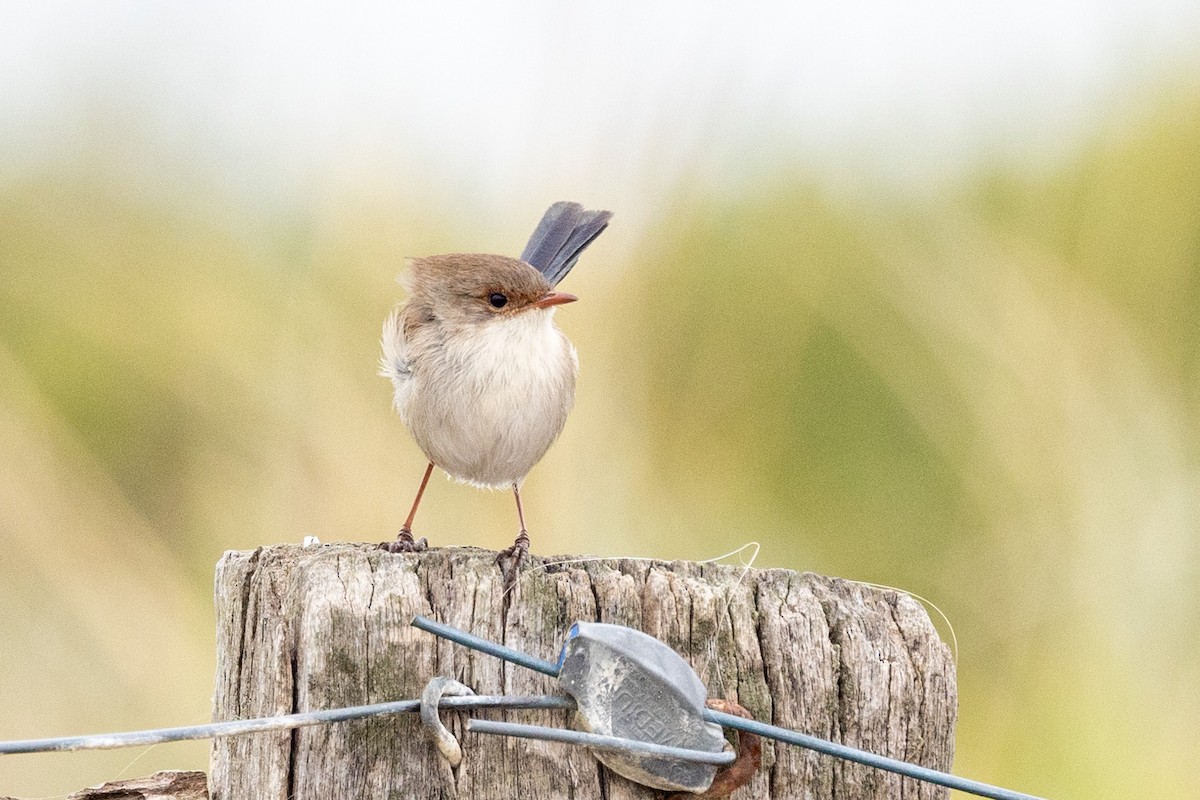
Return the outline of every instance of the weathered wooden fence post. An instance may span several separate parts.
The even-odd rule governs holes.
[[[544,658],[555,659],[567,629],[576,620],[612,622],[639,628],[667,642],[691,663],[714,697],[736,699],[759,719],[943,770],[951,767],[956,700],[953,662],[921,606],[904,595],[810,574],[677,562],[606,560],[556,566],[535,559],[507,601],[492,553],[473,549],[438,549],[415,555],[392,555],[365,545],[282,546],[225,554],[216,573],[218,660],[214,717],[232,719],[418,697],[433,676],[448,675],[484,694],[556,694],[555,680],[443,641],[408,624],[419,613]],[[442,714],[463,744],[464,761],[452,770],[425,737],[415,714],[221,739],[214,743],[210,784],[213,800],[340,800],[344,798],[657,798],[662,796],[602,769],[587,751],[571,746],[463,733],[459,714]],[[785,745],[764,744],[763,769],[734,797],[841,799],[946,797],[943,789]],[[509,719],[566,726],[567,712],[508,712]]]

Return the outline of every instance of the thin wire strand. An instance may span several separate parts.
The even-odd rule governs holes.
[[[632,558],[596,556],[582,558],[568,559],[546,562],[532,566],[520,572],[516,581],[505,589],[503,596],[506,596],[515,590],[518,585],[523,581],[537,573],[546,571],[550,568],[575,564],[592,563],[602,561],[618,560],[647,561],[656,560],[647,558]]]
[[[894,591],[911,597],[930,608],[945,622],[950,634],[955,667],[958,663],[959,649],[957,637],[953,624],[946,613],[932,601],[912,591],[897,587],[863,581],[852,581],[871,588]]]
[[[551,741],[584,746],[604,750],[640,753],[653,756],[721,766],[732,763],[737,757],[736,753],[729,751],[708,752],[619,737],[603,735],[574,730],[470,718],[467,723],[467,730],[472,732]]]
[[[421,700],[401,700],[390,702],[243,720],[237,720],[199,725],[118,733],[5,742],[0,742],[0,755],[26,753],[109,749],[282,730],[391,714],[420,712]],[[439,708],[571,709],[576,706],[569,697],[543,696],[445,696],[439,702]]]
[[[546,571],[552,567],[558,567],[576,564],[582,564],[616,560],[640,563],[665,561],[659,558],[623,556],[591,556],[587,557],[545,562],[530,567],[522,571],[517,580],[503,592],[505,596],[512,592],[518,584],[537,573]],[[725,554],[697,562],[701,564],[716,563],[740,553],[749,548],[754,548],[754,553],[748,562],[743,560],[741,565],[749,569],[757,558],[761,545],[756,541],[750,541],[736,549]]]
[[[731,610],[737,590],[743,585],[761,550],[760,544],[756,541],[750,541],[727,553],[697,563],[704,564],[715,564],[735,556],[739,556],[747,550],[753,550],[749,558],[739,558],[741,570],[732,588],[722,584],[721,587],[725,592],[726,599],[723,618],[718,621],[719,628],[728,625],[730,636],[734,636]],[[723,696],[727,693],[721,662],[718,656],[718,644],[717,637],[711,637],[704,652],[705,662],[702,668],[706,670],[711,663],[715,672],[717,687],[717,693]]]
[[[742,560],[740,565],[748,569],[756,562],[761,549],[760,543],[756,541],[749,541],[736,549],[724,554],[708,559],[703,560],[696,562],[701,564],[718,563],[739,554],[748,549],[753,549],[753,553],[748,560]]]

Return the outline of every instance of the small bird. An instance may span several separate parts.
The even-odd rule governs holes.
[[[511,488],[515,497],[520,530],[512,546],[501,552],[496,560],[511,559],[505,577],[510,584],[530,545],[519,494],[522,481],[558,437],[573,405],[578,363],[576,350],[552,319],[557,306],[578,300],[574,295],[554,291],[584,251],[607,226],[612,212],[585,209],[577,203],[557,202],[547,210],[519,259],[496,255],[459,253],[413,259],[406,280],[408,298],[383,324],[381,375],[393,381],[395,409],[429,462],[408,516],[396,539],[379,546],[394,553],[425,550],[426,539],[413,540],[412,525],[420,501],[435,465],[457,480],[482,488]]]

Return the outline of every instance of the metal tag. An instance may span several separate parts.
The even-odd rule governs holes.
[[[559,659],[561,685],[577,701],[576,727],[590,732],[715,753],[728,748],[721,727],[702,718],[707,693],[697,674],[673,649],[649,635],[620,625],[578,622],[571,629]],[[716,766],[638,754],[593,750],[595,757],[612,770],[643,785],[667,791],[703,792],[708,789],[716,773]]]

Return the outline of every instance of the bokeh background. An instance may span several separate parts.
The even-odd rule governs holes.
[[[618,213],[565,285],[583,299],[557,316],[582,354],[578,405],[563,437],[525,485],[536,551],[705,559],[758,540],[759,563],[900,586],[936,601],[958,632],[961,704],[956,772],[1051,798],[1193,797],[1200,771],[1200,8],[1193,0],[769,3],[744,5],[516,3],[304,5],[63,0],[5,5],[0,45],[0,739],[11,739],[205,722],[213,675],[211,568],[224,550],[302,539],[379,541],[395,534],[425,462],[390,411],[389,384],[375,376],[379,322],[403,294],[393,281],[407,256],[467,249],[517,254],[546,205],[564,198]],[[206,767],[206,743],[0,761],[0,795],[59,797],[86,784],[171,767]],[[421,512],[420,532],[436,543],[505,547],[514,535],[510,498],[435,480]]]

